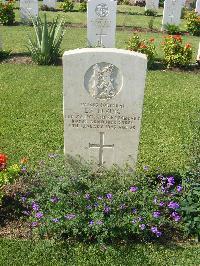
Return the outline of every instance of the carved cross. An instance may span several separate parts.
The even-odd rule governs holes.
[[[114,144],[110,145],[105,145],[104,142],[104,132],[100,132],[100,144],[93,144],[89,143],[89,148],[98,148],[99,150],[99,164],[100,166],[103,165],[104,161],[103,160],[103,149],[106,148],[114,148]]]
[[[95,35],[99,37],[98,44],[98,45],[102,46],[103,45],[103,41],[102,37],[107,36],[107,34],[99,33],[101,34],[97,34]]]

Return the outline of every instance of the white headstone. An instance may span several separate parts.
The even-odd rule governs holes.
[[[195,12],[197,12],[200,16],[200,0],[198,0],[196,1],[196,5]]]
[[[165,0],[164,3],[163,17],[162,24],[162,29],[164,29],[166,24],[170,24],[179,25],[181,17],[181,12],[183,5],[183,4],[182,0]]]
[[[115,41],[116,19],[116,15],[117,1],[111,0],[89,0],[87,3],[87,33],[88,45],[93,47],[98,46],[106,47],[110,48],[115,47]]]
[[[200,64],[200,43],[199,41],[199,46],[197,56],[197,60]]]
[[[159,0],[146,0],[145,10],[158,10],[159,4]]]
[[[136,163],[138,150],[143,104],[144,91],[147,62],[146,55],[130,51],[113,48],[86,48],[65,52],[63,56],[64,80],[64,148],[65,154],[69,154],[73,156],[79,155],[85,159],[95,161],[100,165],[110,166],[113,164],[123,165],[126,161],[133,165]]]
[[[20,0],[20,7],[21,19],[24,20],[30,20],[31,15],[33,17],[37,17],[38,15],[38,0]]]
[[[49,7],[50,8],[54,8],[55,10],[56,6],[56,0],[43,0],[43,5],[45,5]]]

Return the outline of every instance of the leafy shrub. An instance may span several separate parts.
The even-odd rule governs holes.
[[[164,61],[167,65],[167,67],[186,67],[189,65],[192,58],[192,49],[190,44],[188,43],[185,45],[182,44],[182,37],[179,35],[173,35],[175,36],[170,35],[165,37],[165,40],[163,44],[164,57]]]
[[[80,12],[86,12],[87,10],[87,2],[86,1],[82,1],[79,5],[78,10]]]
[[[0,48],[0,61],[4,60],[4,59],[8,58],[11,52],[12,51],[8,51],[2,50]]]
[[[159,0],[159,7],[164,7],[164,0]]]
[[[1,201],[4,194],[3,189],[5,185],[11,184],[16,180],[20,173],[22,173],[26,171],[26,168],[25,163],[26,163],[25,159],[22,159],[20,165],[16,164],[15,164],[11,166],[7,167],[7,156],[4,154],[0,154],[0,203],[1,205]]]
[[[156,16],[157,12],[156,11],[151,9],[148,9],[144,11],[144,15],[147,16]]]
[[[96,169],[92,166],[85,163],[77,162],[68,163],[63,159],[56,155],[51,155],[49,161],[41,162],[34,175],[32,185],[29,185],[32,193],[26,200],[22,194],[24,205],[29,207],[24,214],[28,215],[31,226],[35,233],[42,237],[55,238],[72,238],[83,241],[111,241],[115,239],[130,239],[135,237],[144,238],[158,238],[162,236],[172,228],[179,228],[179,222],[181,221],[179,200],[182,196],[182,188],[174,177],[166,177],[159,175],[152,179],[146,176],[142,178],[134,175],[130,168],[124,169],[113,168],[109,170],[103,169]]]
[[[180,34],[180,30],[179,26],[178,26],[174,24],[166,24],[164,27],[168,34],[171,35]]]
[[[64,12],[69,12],[73,11],[74,7],[74,3],[73,2],[69,0],[65,0],[61,5],[61,9],[62,8]]]
[[[40,7],[42,11],[55,11],[55,8],[51,7],[50,7],[47,5],[41,5],[41,7]]]
[[[32,19],[32,21],[34,26],[36,37],[35,35],[35,40],[32,40],[29,36],[29,44],[28,48],[31,54],[32,60],[38,64],[41,65],[47,65],[54,64],[60,55],[61,54],[60,47],[62,41],[64,36],[64,31],[63,20],[58,21],[58,16],[55,21],[54,19],[50,26],[49,27],[46,18],[46,13],[44,16],[44,21],[43,23],[39,17],[35,18],[37,19]]]
[[[153,63],[155,60],[155,54],[156,54],[155,50],[154,39],[152,38],[149,40],[140,39],[140,37],[136,34],[134,34],[129,40],[127,45],[127,49],[133,51],[139,52],[147,55],[148,63],[149,68]]]
[[[0,24],[7,25],[13,25],[15,20],[14,5],[14,1],[11,0],[7,2],[0,2]]]
[[[184,225],[185,232],[189,235],[193,235],[197,237],[198,240],[200,240],[200,164],[199,167],[197,171],[189,173],[186,180],[185,185],[185,193],[184,198],[182,202],[182,209],[181,207],[183,217]]]
[[[196,12],[192,11],[190,12],[188,12],[185,17],[186,17],[187,22],[186,23],[186,27],[188,32],[193,35],[198,36],[200,36],[200,17]]]

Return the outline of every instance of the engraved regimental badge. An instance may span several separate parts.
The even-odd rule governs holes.
[[[108,6],[106,4],[102,3],[100,4],[98,4],[95,9],[95,14],[96,12],[97,16],[101,17],[105,17],[108,16],[109,12]]]
[[[85,88],[91,96],[97,99],[104,99],[102,100],[110,99],[117,95],[120,91],[122,86],[122,75],[118,68],[112,64],[103,62],[92,65],[89,69],[88,69],[85,75],[84,80],[84,84]]]

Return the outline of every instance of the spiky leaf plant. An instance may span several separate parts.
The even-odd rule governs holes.
[[[34,41],[29,35],[28,44],[28,48],[31,54],[32,60],[38,64],[39,65],[47,65],[54,64],[57,60],[61,53],[60,47],[65,33],[63,20],[62,18],[59,22],[58,17],[52,22],[52,23],[48,25],[46,14],[44,14],[44,21],[43,23],[40,17],[34,18],[32,18],[32,21],[35,32],[35,37]]]

